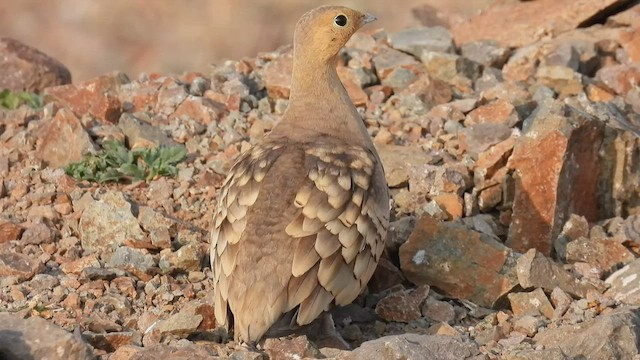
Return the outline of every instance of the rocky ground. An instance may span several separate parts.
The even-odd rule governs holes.
[[[342,54],[339,73],[378,147],[392,192],[392,228],[385,255],[367,289],[352,305],[333,310],[337,329],[355,350],[324,348],[302,336],[267,340],[262,353],[250,351],[230,341],[213,319],[207,236],[217,191],[233,159],[271,129],[287,106],[291,64],[290,47],[211,67],[210,73],[148,74],[132,79],[121,73],[107,74],[83,83],[69,84],[69,72],[57,61],[7,38],[0,41],[0,88],[41,92],[43,103],[0,112],[0,358],[67,359],[350,359],[637,359],[640,352],[640,26],[640,6],[637,1],[587,0],[568,2],[536,1],[503,1],[454,28],[424,27],[389,33],[379,30],[356,34]],[[63,168],[108,145],[110,140],[122,141],[134,151],[159,145],[186,149],[186,159],[178,158],[174,176],[152,176],[139,181],[101,168],[100,179],[126,177],[121,182],[95,182],[73,178]],[[438,16],[423,9],[415,14]]]

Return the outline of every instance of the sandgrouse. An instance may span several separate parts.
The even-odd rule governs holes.
[[[214,296],[216,321],[227,328],[232,325],[235,341],[254,343],[261,339],[273,325],[286,314],[290,316],[292,325],[307,325],[334,305],[347,305],[357,297],[372,276],[382,252],[389,222],[389,200],[388,189],[380,159],[362,120],[337,75],[336,66],[339,51],[356,31],[375,17],[345,7],[323,6],[310,11],[302,16],[295,27],[293,70],[289,105],[280,122],[261,142],[242,154],[232,167],[219,193],[211,237],[211,258],[215,291]]]

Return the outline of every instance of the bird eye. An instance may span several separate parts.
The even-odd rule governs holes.
[[[335,24],[341,27],[345,26],[347,23],[347,17],[344,15],[337,15],[335,19]]]

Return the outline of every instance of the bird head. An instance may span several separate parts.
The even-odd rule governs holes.
[[[308,53],[314,58],[324,61],[329,61],[335,58],[339,51],[344,46],[354,33],[364,25],[377,19],[376,17],[370,14],[360,12],[346,7],[338,6],[323,6],[312,10],[303,15],[296,25],[294,36],[294,51]]]

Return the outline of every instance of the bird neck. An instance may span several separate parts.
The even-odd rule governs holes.
[[[273,130],[277,133],[281,131],[291,134],[300,134],[301,137],[321,133],[344,139],[347,142],[354,144],[367,145],[371,143],[370,137],[358,112],[338,76],[336,69],[337,62],[335,57],[329,60],[296,61],[297,58],[311,59],[312,55],[302,57],[294,55],[293,71],[289,104],[280,124]],[[291,128],[297,128],[297,131],[291,131]]]

